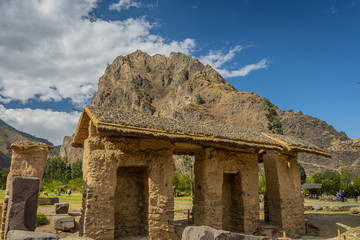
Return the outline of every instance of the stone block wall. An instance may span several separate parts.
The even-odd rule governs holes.
[[[233,231],[251,233],[255,232],[260,223],[259,218],[258,178],[258,165],[256,156],[253,152],[245,153],[208,148],[204,148],[195,152],[195,167],[194,165],[196,195],[194,199],[194,219],[195,225],[205,225],[219,229],[224,229]]]
[[[175,239],[174,226],[174,216],[173,212],[174,202],[172,190],[173,170],[173,164],[172,160],[173,146],[170,142],[142,139],[125,138],[110,136],[99,136],[91,122],[89,128],[89,137],[85,140],[84,145],[83,171],[84,175],[83,209],[81,220],[81,234],[96,239],[112,239],[116,236],[144,235],[152,239]],[[116,200],[122,194],[129,194],[131,200],[140,195],[144,197],[144,201],[140,201],[138,206],[129,206],[129,212],[141,212],[137,221],[126,212],[120,212],[121,203]],[[124,184],[123,174],[128,175],[128,183]],[[124,217],[130,220],[125,223],[120,217]],[[122,196],[123,200],[127,196]]]
[[[43,143],[31,142],[14,142],[10,147],[12,151],[12,157],[10,169],[7,179],[6,193],[5,194],[0,223],[1,224],[0,231],[1,239],[5,238],[4,232],[5,228],[5,222],[7,217],[8,203],[10,193],[11,189],[10,185],[13,177],[15,176],[26,177],[31,177],[42,178],[45,169],[48,152],[54,148]]]
[[[147,221],[148,191],[147,187],[148,183],[147,168],[125,167],[119,167],[117,174],[117,184],[115,196],[115,238],[126,236],[146,236],[148,231]]]
[[[265,219],[271,224],[292,232],[298,234],[305,234],[305,229],[304,208],[303,199],[301,193],[301,184],[300,173],[297,164],[296,159],[294,155],[286,155],[278,153],[271,151],[273,152],[267,152],[264,156],[263,155],[266,181],[265,206]]]

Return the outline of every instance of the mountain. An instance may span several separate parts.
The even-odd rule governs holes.
[[[318,166],[323,169],[338,169],[341,161],[344,166],[359,169],[360,149],[352,147],[353,142],[345,133],[337,131],[325,122],[313,117],[305,115],[301,112],[283,111],[266,99],[250,92],[237,91],[232,85],[228,83],[213,69],[209,65],[205,66],[196,59],[190,57],[180,53],[171,53],[169,57],[158,55],[151,56],[139,50],[131,54],[117,57],[112,64],[108,64],[104,74],[99,80],[98,90],[93,97],[91,105],[104,108],[116,105],[123,110],[140,112],[146,114],[161,116],[170,118],[222,123],[260,131],[269,131],[268,126],[281,131],[287,135],[295,136],[312,143],[332,153],[332,159],[305,154],[299,154],[298,159],[309,174],[318,170]]]
[[[14,128],[5,122],[0,119],[0,168],[6,168],[10,167],[11,153],[11,151],[6,149],[8,147],[14,142],[19,141],[23,141],[42,142],[52,146],[53,144],[47,140],[42,138],[38,138],[27,133],[18,130]]]

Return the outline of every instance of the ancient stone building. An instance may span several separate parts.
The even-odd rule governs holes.
[[[48,152],[54,148],[43,143],[35,142],[15,142],[9,147],[12,151],[12,158],[11,162],[10,171],[7,178],[7,183],[5,196],[2,209],[1,226],[1,239],[4,239],[5,234],[6,234],[5,229],[5,222],[9,220],[7,220],[7,212],[10,207],[13,202],[9,201],[12,191],[11,187],[12,179],[16,177],[38,178],[39,185],[45,169]],[[23,199],[13,199],[18,202]],[[28,196],[24,196],[25,199]],[[6,230],[12,230],[8,228]],[[26,211],[30,209],[25,209]]]
[[[266,218],[269,223],[300,234],[304,233],[305,228],[303,203],[301,193],[300,175],[295,156],[296,152],[306,152],[325,156],[329,156],[326,152],[310,144],[297,139],[273,134],[255,132],[232,126],[223,126],[214,124],[180,121],[158,117],[154,117],[112,109],[85,107],[79,121],[72,146],[84,148],[83,167],[84,180],[83,203],[81,222],[81,235],[99,239],[125,239],[130,236],[143,236],[152,239],[175,239],[174,228],[174,199],[172,191],[173,169],[173,154],[195,155],[195,181],[196,189],[193,212],[195,225],[206,225],[216,228],[253,234],[259,226],[258,163],[264,162],[267,185],[266,197]]]

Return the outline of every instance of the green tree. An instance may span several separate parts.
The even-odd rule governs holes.
[[[283,134],[282,125],[280,121],[274,105],[270,102],[270,100],[264,97],[263,100],[264,104],[264,108],[267,113],[265,113],[265,115],[268,120],[268,129],[273,133],[279,134]]]
[[[77,159],[73,164],[71,170],[71,179],[81,178],[83,177],[82,168],[82,161],[79,159]]]
[[[263,167],[259,169],[259,194],[265,195],[263,194],[265,194],[266,186],[266,181],[264,169]]]
[[[7,181],[7,177],[9,173],[10,169],[9,171],[9,168],[4,168],[0,170],[0,183],[1,187],[4,187],[5,189]]]
[[[305,170],[302,165],[298,162],[297,164],[300,172],[301,180],[301,184],[304,184],[306,182],[307,176]]]

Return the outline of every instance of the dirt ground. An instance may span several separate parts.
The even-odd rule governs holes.
[[[338,239],[338,229],[340,229],[342,236],[346,236],[346,239],[360,239],[360,215],[353,215],[348,212],[336,213],[318,211],[318,212],[305,213],[305,217],[309,226],[309,233],[303,237],[307,239]],[[46,215],[48,220],[48,224],[36,228],[36,231],[43,232],[48,232],[57,234],[61,238],[72,236],[78,236],[79,227],[78,223],[80,218],[80,210],[79,206],[72,207],[70,206],[69,214],[75,217],[76,225],[73,232],[56,231],[53,226],[54,206],[43,207],[45,206],[40,206],[37,211]],[[188,213],[187,209],[192,209],[192,202],[175,202],[175,231],[178,236],[181,236],[182,230],[192,222],[188,223]],[[331,203],[309,202],[305,202],[305,204],[333,204]],[[349,202],[350,205],[353,202]],[[191,214],[190,219],[191,221]]]

